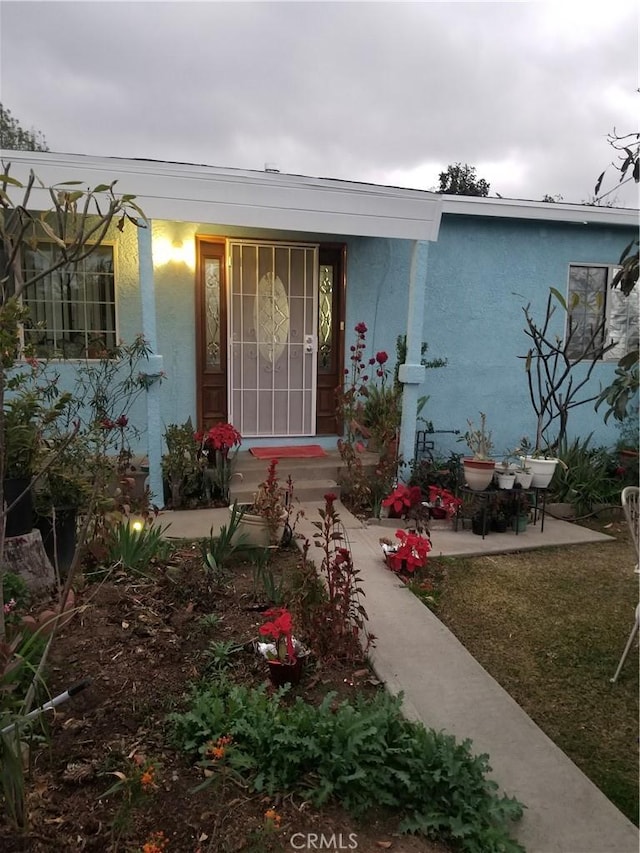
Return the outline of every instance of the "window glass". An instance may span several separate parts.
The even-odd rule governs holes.
[[[52,244],[40,244],[35,248],[26,250],[23,257],[23,270],[25,281],[41,275],[37,281],[25,288],[22,299],[25,306],[29,308],[29,316],[24,324],[24,346],[33,349],[37,357],[87,358],[99,357],[107,350],[113,349],[117,344],[115,313],[115,287],[113,247],[103,245],[95,248],[89,256],[76,264],[63,265],[47,274],[42,274],[54,266],[60,258],[59,250]]]

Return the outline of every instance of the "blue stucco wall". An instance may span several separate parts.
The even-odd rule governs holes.
[[[529,399],[524,364],[518,357],[527,353],[529,340],[524,333],[523,305],[530,303],[532,315],[542,321],[550,286],[566,294],[569,263],[615,264],[632,235],[631,229],[605,228],[600,226],[444,215],[438,241],[430,248],[424,331],[432,356],[447,357],[448,367],[428,372],[424,393],[431,394],[425,412],[437,428],[466,430],[467,417],[477,421],[479,411],[485,412],[493,434],[496,455],[516,446],[523,435],[535,437],[535,416]],[[615,425],[605,426],[602,413],[596,413],[591,402],[571,412],[568,424],[569,436],[593,434],[593,443],[613,445],[617,438]],[[594,393],[611,380],[615,364],[604,362],[596,366],[590,386]],[[552,331],[560,336],[564,332],[564,313],[558,307]],[[441,450],[463,450],[465,446],[440,437],[437,442]]]

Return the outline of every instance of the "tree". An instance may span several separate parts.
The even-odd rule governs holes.
[[[477,177],[476,172],[476,168],[467,164],[456,163],[448,166],[446,171],[440,173],[439,178],[440,182],[438,192],[447,194],[483,197],[488,196],[490,187],[489,183],[485,180]]]
[[[606,402],[605,423],[612,414],[616,420],[623,421],[629,414],[631,405],[638,396],[640,353],[637,349],[627,353],[619,360],[616,370],[616,377],[610,385],[604,388],[597,400],[595,408]],[[637,185],[640,181],[640,132],[633,132],[620,136],[615,131],[608,135],[608,142],[617,153],[617,161],[611,164],[620,174],[618,185],[632,179]],[[624,249],[619,259],[620,269],[612,281],[612,288],[619,287],[627,297],[637,285],[639,274],[639,240],[635,236]],[[593,194],[597,201],[610,194],[614,189],[600,193],[607,169],[599,175]]]
[[[45,151],[49,151],[44,134],[38,130],[24,130],[17,119],[0,102],[0,149],[18,150]]]

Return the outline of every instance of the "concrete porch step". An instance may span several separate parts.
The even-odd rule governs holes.
[[[293,486],[294,510],[297,501],[306,502],[323,501],[324,495],[329,492],[334,493],[338,498],[340,495],[340,488],[335,479],[320,479],[314,478],[305,480],[294,479]],[[239,484],[230,490],[230,495],[231,501],[236,500],[240,503],[248,503],[252,502],[257,487],[248,487],[244,484]]]

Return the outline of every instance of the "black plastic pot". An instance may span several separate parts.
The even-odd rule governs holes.
[[[491,522],[491,530],[499,533],[503,533],[507,531],[508,523],[507,519],[504,517],[502,518],[493,518]]]
[[[4,480],[4,494],[5,504],[7,508],[26,490],[25,494],[7,515],[6,522],[6,537],[12,537],[29,534],[33,528],[33,503],[29,476],[21,478],[8,478]]]
[[[57,557],[58,568],[61,575],[66,575],[71,565],[75,551],[77,539],[77,532],[76,523],[77,511],[75,507],[57,508],[55,516],[55,536],[54,532],[54,521],[53,516],[37,516],[36,527],[40,530],[46,554],[53,566]]]
[[[484,516],[481,513],[472,517],[472,532],[477,535],[486,536],[490,531],[490,518],[488,515]]]

